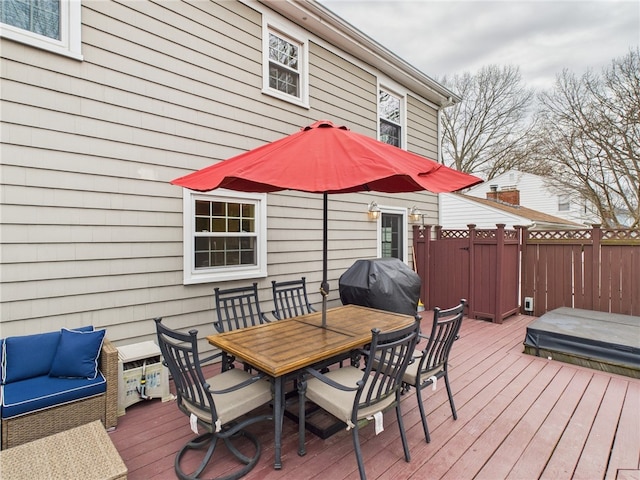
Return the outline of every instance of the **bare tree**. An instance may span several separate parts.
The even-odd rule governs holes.
[[[554,174],[549,178],[553,184],[561,188],[577,191],[594,206],[604,226],[611,227],[628,226],[636,228],[640,226],[640,49],[634,49],[622,58],[616,59],[599,75],[589,71],[580,78],[566,70],[557,76],[554,90],[539,95],[540,107],[537,138],[541,163],[546,163]]]
[[[445,76],[438,81],[464,98],[462,102],[443,110],[442,116],[443,136],[442,141],[443,161],[447,165],[468,173],[473,173],[488,180],[499,174],[516,167],[530,171],[532,168],[523,168],[528,159],[527,153],[531,147],[528,143],[531,139],[528,134],[532,127],[532,117],[529,113],[534,97],[533,90],[524,88],[519,67],[490,65],[484,67],[474,75],[468,72],[449,78]]]

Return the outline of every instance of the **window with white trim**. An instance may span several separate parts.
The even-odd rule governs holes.
[[[0,36],[59,54],[81,60],[81,0],[0,0]]]
[[[189,284],[254,278],[266,276],[266,195],[237,192],[220,191],[203,193],[184,190],[184,283]]]
[[[263,53],[263,92],[276,97],[308,108],[308,80],[307,41],[301,35],[287,34],[266,22],[264,26]]]
[[[379,127],[379,137],[380,141],[402,148],[403,122],[403,98],[384,89],[379,89],[378,105]]]
[[[571,202],[571,198],[569,194],[560,194],[562,195],[558,195],[558,211],[563,212],[571,211],[570,210]]]

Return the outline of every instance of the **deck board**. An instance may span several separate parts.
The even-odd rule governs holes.
[[[361,428],[361,442],[368,479],[502,479],[526,480],[535,478],[560,479],[584,478],[597,479],[638,478],[640,463],[640,380],[523,354],[526,327],[535,317],[515,315],[498,324],[466,318],[451,355],[450,376],[459,419],[453,421],[443,381],[434,393],[429,387],[424,396],[432,442],[425,443],[414,390],[405,395],[402,401],[403,418],[412,456],[410,464],[404,461],[395,414],[389,411],[384,418],[385,431],[376,437],[371,426]],[[175,453],[192,436],[187,417],[176,408],[175,402],[162,402],[158,399],[129,406],[110,436],[128,468],[130,480],[173,479]],[[297,456],[297,424],[285,418],[283,429],[283,470],[273,470],[273,430],[267,422],[248,427],[262,442],[263,450],[259,463],[245,479],[358,479],[358,473],[350,432],[342,431],[325,440],[307,434],[307,456]],[[211,476],[235,467],[226,452],[222,452],[214,466],[206,471]],[[432,315],[425,311],[422,330],[427,331]],[[207,373],[213,374],[219,367],[210,366]]]

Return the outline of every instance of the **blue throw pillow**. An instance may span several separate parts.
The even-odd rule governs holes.
[[[61,337],[49,373],[53,377],[62,377],[83,378],[92,379],[96,378],[98,370],[98,359],[100,354],[105,333],[104,329],[87,332],[83,332],[65,329],[61,329]]]

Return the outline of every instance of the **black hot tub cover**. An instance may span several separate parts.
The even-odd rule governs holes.
[[[339,280],[339,287],[340,297],[343,304],[355,304],[415,316],[420,295],[421,282],[420,277],[401,260],[395,258],[359,259],[346,271],[342,274]]]

